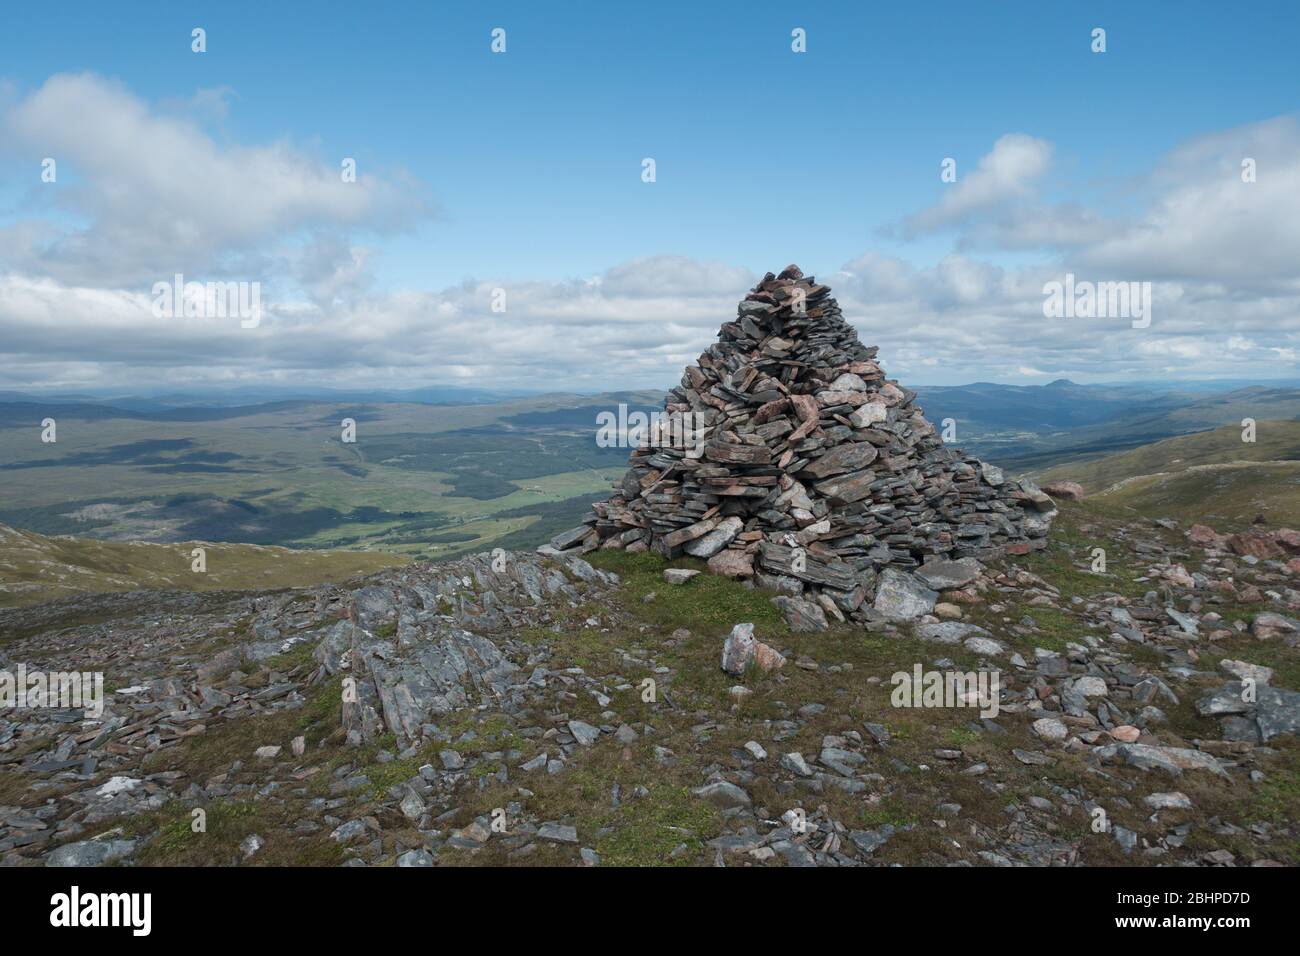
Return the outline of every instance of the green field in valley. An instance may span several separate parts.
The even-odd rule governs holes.
[[[45,534],[154,542],[206,540],[311,548],[353,548],[436,558],[492,547],[500,540],[533,545],[570,526],[624,473],[627,448],[598,448],[594,440],[596,413],[637,396],[557,396],[460,406],[299,402],[216,410],[193,421],[173,412],[144,415],[15,404],[0,406],[0,522]],[[57,418],[57,442],[41,443],[39,422],[45,413]],[[343,419],[356,421],[355,442],[343,442]]]

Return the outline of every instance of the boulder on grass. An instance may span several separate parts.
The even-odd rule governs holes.
[[[1059,500],[1080,500],[1086,495],[1082,485],[1072,481],[1056,481],[1042,485],[1040,489],[1052,497]]]

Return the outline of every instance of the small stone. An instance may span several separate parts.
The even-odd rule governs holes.
[[[798,752],[792,752],[783,755],[780,760],[780,766],[802,777],[808,777],[812,776],[812,772],[802,754]]]
[[[1159,810],[1174,809],[1182,810],[1191,809],[1193,805],[1189,797],[1184,793],[1177,791],[1161,792],[1153,793],[1144,798],[1144,803],[1153,809]]]
[[[1043,740],[1054,743],[1064,741],[1069,733],[1067,726],[1059,719],[1045,717],[1034,721],[1031,727],[1032,731]]]
[[[891,824],[886,824],[872,830],[864,831],[850,831],[849,837],[853,844],[863,853],[869,855],[882,846],[896,833],[896,828]]]
[[[399,808],[406,820],[414,822],[419,820],[425,812],[425,804],[418,794],[409,789],[399,804]]]
[[[131,792],[141,785],[141,780],[120,774],[112,777],[95,791],[98,796],[107,798],[122,793]]]
[[[563,825],[556,822],[545,822],[539,827],[536,835],[538,839],[556,843],[573,844],[578,843],[576,827],[569,825]]]
[[[519,769],[528,772],[540,769],[546,766],[548,755],[544,752],[519,765]]]
[[[1135,832],[1117,824],[1112,826],[1112,835],[1125,853],[1129,853],[1137,846],[1138,838]]]
[[[1219,666],[1225,671],[1243,681],[1252,679],[1256,685],[1268,685],[1274,674],[1274,669],[1265,666],[1253,664],[1238,660],[1224,659],[1219,662]]]
[[[570,732],[581,746],[589,746],[598,739],[600,732],[598,728],[579,720],[570,720],[567,725]]]
[[[354,843],[366,836],[369,828],[364,820],[354,819],[339,826],[331,832],[330,837],[337,842],[345,845]]]
[[[1005,649],[1003,645],[997,641],[986,637],[975,636],[967,638],[963,643],[964,647],[974,653],[986,656],[996,656],[1004,653]]]
[[[251,834],[243,839],[240,844],[240,849],[244,859],[247,860],[254,856],[265,845],[265,841],[259,834]]]
[[[693,790],[694,795],[723,809],[752,806],[752,800],[749,794],[737,785],[724,781],[718,781]]]
[[[1074,682],[1074,690],[1086,697],[1104,697],[1108,695],[1108,688],[1105,680],[1100,677],[1088,675],[1077,678]]]
[[[753,623],[742,623],[735,625],[723,645],[721,665],[724,671],[735,676],[742,676],[752,660],[762,671],[767,672],[784,666],[785,659],[777,650],[753,638]]]
[[[626,724],[621,724],[615,733],[615,739],[622,744],[630,744],[636,741],[640,737],[633,728]]]
[[[430,852],[424,849],[413,849],[399,856],[395,861],[395,865],[400,868],[417,867],[432,867],[434,863],[434,857]]]
[[[701,572],[692,569],[670,568],[663,571],[663,577],[666,582],[673,585],[683,585]]]

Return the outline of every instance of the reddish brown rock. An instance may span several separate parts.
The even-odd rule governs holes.
[[[1226,548],[1227,536],[1220,534],[1210,527],[1200,524],[1194,524],[1187,533],[1188,539],[1194,544],[1201,548],[1222,550]]]
[[[724,643],[721,664],[723,670],[730,674],[738,676],[743,675],[748,666],[752,662],[765,672],[782,667],[786,663],[785,659],[779,652],[754,637],[752,623],[736,624]]]
[[[1272,534],[1265,532],[1245,532],[1231,535],[1227,539],[1228,547],[1236,554],[1246,556],[1253,556],[1262,560],[1279,558],[1285,556],[1282,547],[1274,542]]]
[[[708,566],[711,573],[733,579],[740,579],[751,578],[754,574],[753,558],[751,554],[737,549],[724,549],[708,560]]]
[[[1273,532],[1273,540],[1291,554],[1300,553],[1300,532],[1292,529],[1279,529]]]

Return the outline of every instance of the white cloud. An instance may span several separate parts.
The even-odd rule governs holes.
[[[965,223],[978,214],[1001,206],[1011,200],[1022,200],[1033,196],[1038,179],[1048,170],[1053,147],[1046,141],[1022,134],[1007,134],[998,139],[990,152],[980,159],[975,170],[964,175],[959,164],[957,182],[944,187],[943,198],[935,205],[907,217],[901,225],[904,236],[911,237]]]
[[[1150,176],[1147,185],[1153,197],[1147,210],[1081,251],[1081,259],[1093,267],[1158,279],[1179,279],[1199,283],[1218,281],[1260,291],[1281,287],[1293,294],[1300,285],[1300,124],[1295,116],[1285,116],[1208,135],[1174,150]],[[1242,181],[1242,161],[1248,158],[1256,162],[1255,182]]]
[[[0,225],[0,385],[61,387],[267,383],[397,387],[443,382],[552,391],[669,386],[709,346],[755,279],[785,262],[740,263],[664,255],[613,263],[602,274],[582,278],[479,276],[446,288],[376,291],[373,266],[383,247],[374,234],[401,228],[429,209],[399,178],[342,184],[336,167],[288,144],[227,145],[206,134],[195,116],[220,116],[231,96],[222,90],[156,109],[102,78],[58,76],[24,98],[0,98],[0,132],[30,154],[60,156],[60,182],[52,205]],[[1036,190],[1053,154],[1051,144],[1023,135],[1008,135],[938,203],[907,221],[912,232],[953,228],[958,249],[930,264],[917,265],[872,249],[821,279],[830,285],[866,343],[879,345],[884,366],[904,381],[952,383],[997,377],[1295,377],[1300,342],[1300,134],[1292,117],[1210,135],[1171,153],[1141,184],[1145,204],[1122,219],[1080,204],[1043,204]],[[198,280],[227,276],[264,282],[262,324],[246,330],[235,320],[156,318],[150,308],[149,286],[177,272]],[[1133,330],[1128,319],[1044,320],[1042,284],[1067,272],[1095,281],[1128,278],[1154,283],[1151,327]],[[1258,182],[1240,183],[1238,154],[1257,158]],[[997,247],[1021,251],[1013,260],[989,261]],[[506,290],[506,313],[491,309],[496,288]]]
[[[431,213],[429,202],[406,184],[361,172],[355,184],[342,182],[340,159],[328,164],[284,142],[253,146],[219,145],[189,114],[224,109],[225,94],[200,94],[187,111],[155,110],[117,83],[85,73],[56,75],[28,95],[0,106],[0,138],[16,153],[56,159],[59,181],[34,188],[33,201],[47,204],[42,221],[19,220],[0,229],[0,258],[25,274],[49,276],[71,283],[127,286],[150,282],[173,273],[250,271],[257,260],[249,255],[301,232],[347,228],[394,230]],[[249,281],[268,276],[240,275]]]

